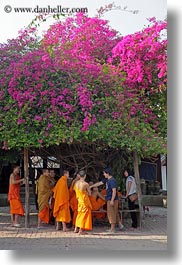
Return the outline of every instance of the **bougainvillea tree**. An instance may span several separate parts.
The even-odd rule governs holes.
[[[158,153],[163,150],[164,137],[161,133],[160,120],[164,121],[165,107],[164,95],[166,88],[166,40],[160,38],[161,31],[166,28],[166,23],[153,21],[153,24],[142,31],[125,37],[120,37],[117,32],[109,27],[107,21],[97,18],[90,18],[83,14],[79,14],[73,18],[68,17],[65,21],[53,24],[39,42],[29,38],[26,47],[25,52],[20,51],[17,61],[12,57],[10,62],[3,68],[6,74],[1,81],[2,91],[0,95],[2,100],[1,108],[0,139],[3,143],[3,148],[40,146],[48,146],[64,142],[97,143],[102,145],[136,150],[141,153]],[[9,46],[4,45],[0,48],[5,51]]]
[[[106,22],[98,19],[90,19],[79,14],[75,19],[68,19],[60,25],[53,26],[42,41],[42,45],[38,48],[25,54],[17,63],[13,61],[8,69],[12,75],[11,79],[8,78],[6,84],[10,98],[14,100],[14,105],[4,114],[4,122],[1,131],[3,137],[3,130],[11,115],[15,114],[11,120],[12,129],[9,133],[4,131],[5,143],[8,142],[9,147],[13,146],[16,141],[16,146],[29,146],[33,145],[37,146],[59,143],[63,141],[73,142],[78,136],[81,140],[84,136],[80,133],[87,131],[90,126],[95,123],[96,119],[93,109],[95,108],[95,113],[100,108],[104,108],[102,99],[97,105],[99,97],[97,93],[103,89],[101,93],[101,98],[104,93],[104,88],[105,84],[112,82],[111,78],[103,72],[103,64],[108,55],[111,55],[111,50],[115,45],[117,41],[116,31],[109,29]],[[51,34],[56,36],[58,43],[56,43]],[[70,25],[73,34],[67,32]],[[95,25],[95,30],[91,31],[92,25]],[[90,42],[95,42],[94,49]],[[12,137],[12,130],[14,136]]]
[[[18,38],[0,46],[1,55],[0,76],[0,140],[3,149],[20,148],[25,148],[24,157],[25,164],[24,171],[26,179],[26,194],[29,193],[28,184],[28,155],[27,148],[36,147],[46,147],[66,143],[94,144],[102,148],[125,149],[134,152],[134,165],[139,195],[139,206],[141,211],[141,196],[139,182],[137,153],[144,156],[166,152],[166,59],[166,38],[161,34],[166,28],[166,22],[158,22],[152,19],[151,25],[140,32],[123,37],[119,36],[115,30],[111,29],[106,21],[97,17],[90,18],[83,14],[78,14],[74,17],[69,17],[64,21],[60,21],[51,26],[40,41],[33,35],[36,29],[32,28],[21,32]],[[28,194],[26,198],[26,228],[28,222]]]
[[[16,71],[16,66],[25,54],[29,53],[32,49],[36,49],[38,46],[38,42],[36,38],[32,34],[34,30],[30,29],[25,29],[27,30],[20,31],[19,36],[15,39],[8,40],[7,43],[0,44],[0,51],[1,55],[0,62],[1,62],[0,67],[0,141],[2,141],[2,148],[7,149],[8,147],[6,143],[6,132],[8,132],[8,136],[7,139],[12,139],[12,147],[16,147],[16,137],[14,137],[14,128],[16,131],[17,127],[14,123],[16,124],[18,113],[17,103],[11,96],[8,91],[9,83],[14,74],[14,71]]]
[[[113,49],[112,52],[112,57],[108,60],[116,69],[117,74],[123,76],[124,79],[121,84],[122,88],[122,92],[116,93],[115,99],[118,100],[117,110],[115,114],[118,128],[121,121],[124,121],[127,128],[121,134],[121,138],[131,136],[126,140],[129,147],[130,146],[132,150],[137,149],[144,153],[147,151],[152,151],[160,153],[162,145],[165,151],[166,127],[166,120],[167,106],[166,102],[167,80],[167,50],[166,29],[167,25],[166,21],[162,22],[158,22],[154,19],[150,19],[151,25],[140,32],[123,37]]]

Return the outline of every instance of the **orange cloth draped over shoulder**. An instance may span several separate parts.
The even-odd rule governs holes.
[[[76,194],[74,189],[74,185],[72,183],[69,190],[70,199],[69,204],[70,202],[70,206],[73,212],[72,224],[75,225],[77,214],[78,205],[78,201],[76,197]]]
[[[92,206],[92,209],[93,211],[97,211],[106,204],[106,201],[105,201],[100,198],[97,199],[95,196],[89,196],[90,201]],[[92,216],[97,218],[98,219],[102,219],[106,217],[106,213],[92,213]]]
[[[36,190],[38,197],[38,203],[39,211],[38,216],[41,220],[42,222],[49,223],[49,215],[50,217],[49,210],[49,198],[50,198],[52,193],[50,183],[48,177],[44,175],[41,175],[38,180],[37,185],[37,192]]]
[[[10,213],[13,214],[19,215],[22,216],[24,215],[24,211],[21,200],[20,195],[20,185],[19,183],[17,184],[11,184],[9,185],[8,200],[10,204]],[[20,176],[18,176],[17,175],[16,180],[19,180],[20,178]]]
[[[102,189],[104,190],[101,190],[101,194],[104,195],[106,195],[106,189]]]
[[[67,178],[66,176],[62,176],[58,181],[53,189],[53,197],[55,201],[54,202],[53,216],[55,217],[57,222],[64,222],[69,223],[71,219],[70,215],[69,202],[69,191],[67,182]]]
[[[76,193],[76,197],[78,201],[78,211],[76,219],[76,224],[75,222],[76,227],[78,227],[85,230],[91,230],[92,228],[92,212],[91,214],[92,206],[89,197],[86,191],[83,191],[79,190],[75,185],[74,189]]]

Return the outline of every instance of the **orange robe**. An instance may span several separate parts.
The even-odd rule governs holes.
[[[78,201],[78,213],[76,219],[76,224],[75,222],[76,227],[87,230],[91,230],[92,228],[92,212],[91,214],[92,206],[89,197],[86,191],[83,191],[79,190],[75,185],[74,189],[76,193],[76,197]]]
[[[53,197],[55,201],[54,202],[53,216],[55,217],[57,222],[64,222],[69,223],[71,219],[70,215],[69,202],[69,193],[67,181],[67,177],[66,176],[62,176],[58,181],[57,183],[53,189],[54,194]]]
[[[42,222],[49,223],[49,215],[50,217],[49,208],[49,198],[50,198],[52,193],[50,184],[49,179],[47,176],[43,175],[41,175],[38,180],[37,185],[37,189],[38,201],[39,211],[38,215]]]
[[[11,184],[9,185],[8,200],[10,204],[10,213],[13,214],[19,215],[22,216],[24,215],[24,211],[21,200],[20,195],[20,185],[19,183],[17,184]],[[17,176],[16,180],[19,180],[20,178],[21,177]]]
[[[102,195],[106,195],[107,192],[106,189],[103,189],[101,192]],[[119,197],[122,197],[122,192],[117,191]]]
[[[54,202],[54,198],[51,197],[51,204],[49,200],[49,223],[52,224],[53,224],[54,220],[53,214]],[[56,182],[55,178],[51,176],[48,177],[48,178],[51,189],[53,189],[54,185],[55,187]]]
[[[97,211],[106,204],[106,201],[105,201],[100,198],[97,199],[96,197],[91,195],[92,196],[89,196],[90,201],[92,206],[92,210],[95,211]],[[92,213],[92,216],[97,218],[98,219],[102,219],[106,217],[106,213]]]
[[[76,197],[76,193],[75,192],[72,183],[69,190],[70,199],[69,204],[70,202],[70,206],[73,212],[73,215],[72,224],[75,225],[77,214],[78,205],[78,201]]]
[[[101,190],[101,194],[104,195],[106,195],[106,189],[102,189],[104,190]]]

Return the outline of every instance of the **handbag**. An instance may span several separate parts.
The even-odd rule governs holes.
[[[137,193],[136,193],[129,195],[129,198],[131,202],[135,202],[138,198],[138,197]]]

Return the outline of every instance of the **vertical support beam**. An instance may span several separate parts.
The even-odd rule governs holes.
[[[24,148],[24,170],[25,186],[25,228],[28,228],[29,226],[29,182],[28,165],[28,149]]]
[[[136,183],[136,185],[138,197],[139,206],[140,216],[139,221],[140,219],[140,223],[139,225],[141,229],[142,227],[143,211],[142,200],[142,196],[140,182],[139,166],[139,160],[138,155],[136,151],[133,152],[134,164],[134,171]]]

